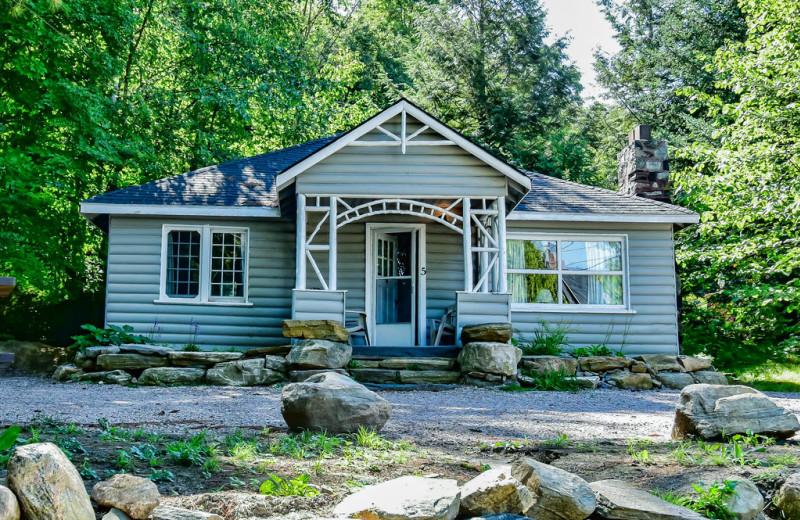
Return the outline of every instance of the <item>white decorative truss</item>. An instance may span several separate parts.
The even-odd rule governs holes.
[[[323,290],[337,291],[337,233],[339,228],[365,218],[379,215],[398,214],[425,218],[449,228],[463,236],[465,292],[498,292],[503,293],[507,291],[506,259],[506,229],[505,198],[457,198],[438,205],[418,200],[397,198],[364,200],[361,204],[353,204],[335,196],[309,196],[297,194],[296,289],[306,289],[307,267],[310,266]],[[324,276],[314,256],[315,253],[328,253],[328,274]],[[308,234],[307,225],[311,214],[318,214],[315,227]],[[404,146],[423,130],[409,136],[398,137],[400,144]],[[320,232],[327,228],[327,241],[319,240]]]
[[[374,128],[390,138],[390,140],[355,140],[350,143],[351,146],[400,146],[402,154],[406,153],[407,147],[412,146],[447,146],[456,145],[455,142],[449,139],[420,139],[419,137],[431,128],[428,124],[424,125],[409,135],[407,132],[407,112],[405,109],[400,112],[401,118],[400,132],[399,135],[389,130],[379,124]]]

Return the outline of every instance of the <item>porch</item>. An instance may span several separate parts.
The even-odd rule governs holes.
[[[510,322],[510,295],[507,291],[505,235],[508,208],[506,197],[457,197],[425,196],[403,197],[320,195],[297,193],[296,198],[296,281],[292,299],[292,319],[329,319],[347,323],[364,341],[354,347],[366,353],[381,350],[384,354],[413,355],[412,348],[457,346],[461,328],[466,325],[491,322]],[[399,353],[402,348],[410,349],[407,354]]]

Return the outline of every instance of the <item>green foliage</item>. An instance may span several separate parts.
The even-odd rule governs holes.
[[[570,446],[572,442],[567,434],[562,432],[557,432],[557,436],[553,438],[544,440],[539,443],[540,446],[546,448],[562,448]]]
[[[368,430],[360,425],[358,431],[353,436],[356,446],[377,450],[391,449],[394,445],[392,443],[381,436],[373,429]]]
[[[84,460],[81,465],[80,470],[79,468],[79,473],[83,479],[88,480],[99,480],[99,476],[95,470],[91,466],[88,460]]]
[[[654,491],[653,494],[664,500],[693,510],[708,518],[726,520],[731,520],[736,517],[729,510],[725,504],[730,497],[736,494],[735,489],[738,482],[727,480],[723,482],[714,482],[707,486],[702,482],[692,485],[697,493],[684,495],[673,492]]]
[[[344,441],[340,438],[335,436],[330,436],[325,432],[314,432],[307,430],[299,434],[293,435],[282,435],[277,440],[270,444],[268,448],[271,453],[275,455],[286,455],[297,459],[327,457],[333,456],[335,449],[343,445]]]
[[[624,351],[620,350],[613,350],[602,344],[598,344],[596,345],[592,345],[588,347],[582,347],[574,349],[571,353],[572,356],[576,358],[582,357],[601,356],[607,356],[624,357],[625,355]]]
[[[0,468],[6,467],[11,454],[11,450],[17,442],[22,429],[16,425],[12,425],[4,430],[0,436]]]
[[[193,436],[187,441],[174,441],[165,445],[166,452],[175,463],[187,466],[193,465],[203,467],[208,471],[205,467],[208,459],[213,459],[216,455],[218,451],[216,444],[208,442],[206,437],[207,431],[203,431]]]
[[[562,366],[558,370],[552,371],[547,371],[542,373],[530,371],[525,369],[521,370],[523,374],[531,379],[530,387],[532,390],[545,391],[579,391],[580,387],[573,374],[569,373]]]
[[[305,474],[301,475],[293,479],[283,479],[273,474],[268,474],[268,479],[262,483],[259,489],[259,493],[263,495],[274,496],[299,496],[310,497],[319,494],[319,490],[308,484],[311,475]]]
[[[561,354],[567,342],[568,330],[565,326],[559,325],[552,326],[545,322],[541,322],[539,327],[533,333],[532,337],[523,336],[516,330],[518,337],[512,338],[512,343],[521,349],[525,355],[552,355],[556,356]]]
[[[90,324],[85,324],[80,327],[88,332],[87,334],[74,336],[71,338],[76,342],[69,347],[73,349],[78,349],[82,351],[89,347],[95,346],[114,345],[119,345],[128,343],[135,344],[144,344],[151,343],[148,337],[131,333],[135,330],[129,325],[118,326],[112,325],[104,329],[102,329]]]
[[[174,473],[169,470],[165,469],[158,469],[152,468],[150,474],[146,477],[154,482],[175,482],[175,477]]]

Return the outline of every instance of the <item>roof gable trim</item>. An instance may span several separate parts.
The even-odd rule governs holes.
[[[657,215],[613,213],[583,213],[561,212],[521,211],[515,210],[508,215],[507,219],[517,221],[552,221],[575,222],[610,222],[633,223],[662,223],[685,224],[697,224],[700,220],[699,215],[695,214],[677,215]]]

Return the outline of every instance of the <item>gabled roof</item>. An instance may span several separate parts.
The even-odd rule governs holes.
[[[515,220],[557,220],[607,222],[657,222],[690,224],[699,222],[699,215],[693,211],[677,206],[633,195],[626,195],[615,191],[565,180],[534,172],[525,171],[532,183],[531,190],[523,199],[508,218]]]

